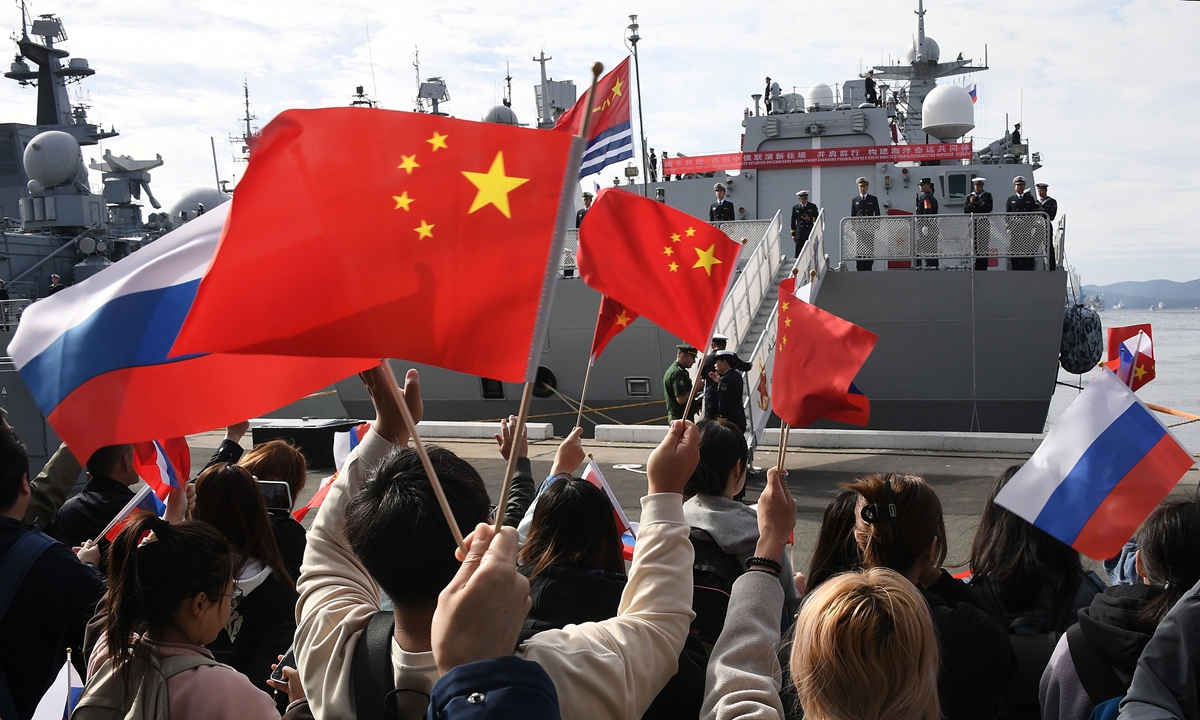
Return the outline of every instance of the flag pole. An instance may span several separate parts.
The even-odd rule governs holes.
[[[588,365],[585,374],[581,395],[577,417],[576,427],[581,427],[581,423],[584,410],[584,405],[592,368],[594,364],[594,360],[589,357]]]
[[[412,439],[439,504],[457,545],[465,555],[467,551],[461,531],[422,441],[410,411],[401,392],[395,376],[386,358],[381,363],[391,392],[395,398],[400,410],[407,429]]]
[[[787,448],[789,437],[790,428],[786,421],[781,420],[780,435],[780,441],[778,450],[777,463],[776,467],[783,473],[785,470],[785,464]]]
[[[686,403],[685,410],[681,419],[688,420],[690,416],[690,409],[693,403],[696,393],[696,387],[703,387],[703,382],[704,378],[700,376],[704,366],[708,353],[707,348],[700,358],[699,363],[699,369],[697,373],[697,381],[689,395],[688,402]],[[712,333],[710,332],[710,338]]]
[[[1132,391],[1132,385],[1136,375],[1137,363],[1144,334],[1144,330],[1139,330],[1137,338],[1138,341],[1131,362],[1131,366],[1128,379],[1127,377],[1127,385]]]
[[[514,446],[509,456],[497,507],[495,528],[497,532],[502,528],[504,519],[504,511],[511,489],[513,472],[515,472],[518,453],[515,450],[523,431],[528,416],[534,382],[527,380],[524,385],[520,409],[516,425],[513,430]],[[593,76],[588,90],[586,107],[591,107],[599,77],[603,70],[603,64],[597,61],[592,67]],[[584,116],[578,136],[586,139],[591,119],[591,112]],[[564,178],[565,182],[577,182],[578,178]]]

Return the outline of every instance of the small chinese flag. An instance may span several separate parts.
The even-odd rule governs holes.
[[[622,331],[638,318],[638,314],[630,311],[607,296],[602,296],[597,322],[594,334],[590,356],[590,362],[594,364],[612,338]]]
[[[193,306],[173,348],[173,354],[216,352],[301,356],[398,358],[516,383],[532,377],[541,343],[533,336],[549,306],[549,295],[561,258],[562,236],[557,219],[570,159],[575,162],[583,142],[567,134],[361,107],[284,111],[263,130],[246,173],[240,184],[215,257],[200,283]]]
[[[866,426],[869,415],[869,401],[853,384],[853,380],[877,343],[877,335],[799,299],[795,295],[795,277],[780,282],[777,314],[778,322],[772,380],[772,407],[774,412],[791,427],[804,428],[825,417],[862,426]]]
[[[1137,325],[1112,328],[1108,328],[1108,350],[1110,359],[1103,364],[1117,374],[1118,378],[1132,390],[1136,391],[1156,377],[1156,369],[1150,323]]]
[[[1152,327],[1150,323],[1117,327],[1111,327],[1107,329],[1107,340],[1106,344],[1107,354],[1107,361],[1119,360],[1119,347],[1125,341],[1132,338],[1136,338],[1139,332],[1144,332],[1146,337],[1152,341]]]
[[[706,222],[654,200],[611,187],[600,192],[580,227],[577,265],[586,284],[627,309],[647,319],[696,347],[706,347],[739,258],[741,244]]]

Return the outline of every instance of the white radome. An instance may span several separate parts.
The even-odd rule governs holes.
[[[975,126],[973,117],[974,107],[969,94],[965,89],[957,85],[939,85],[927,95],[922,106],[922,128],[926,133],[943,141],[956,140],[972,130]]]
[[[36,181],[44,188],[49,188],[65,183],[73,178],[81,164],[80,148],[76,140],[66,132],[58,131],[48,131],[39,134],[33,138],[25,148],[23,160],[26,173],[29,178]]]
[[[817,84],[810,87],[805,95],[808,101],[808,107],[812,108],[817,107],[825,109],[832,109],[834,104],[834,98],[833,91],[827,84]]]

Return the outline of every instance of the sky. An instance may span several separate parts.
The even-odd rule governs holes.
[[[442,109],[459,118],[479,119],[502,98],[507,59],[513,78],[513,107],[522,123],[536,121],[533,87],[541,77],[533,57],[545,50],[550,77],[584,85],[591,62],[613,66],[628,53],[624,40],[629,14],[639,14],[641,93],[648,146],[692,155],[738,149],[742,114],[768,74],[788,92],[820,83],[839,85],[867,67],[903,55],[916,32],[916,0],[799,3],[768,0],[737,4],[698,1],[580,3],[545,0],[530,2],[258,0],[252,3],[139,0],[101,2],[34,0],[30,14],[55,13],[64,21],[71,56],[87,58],[97,73],[78,86],[93,121],[116,126],[120,136],[84,150],[85,161],[108,151],[141,159],[162,155],[166,164],[152,172],[152,189],[166,208],[188,189],[216,184],[209,137],[213,137],[221,179],[236,180],[243,171],[228,137],[238,133],[245,80],[258,127],[286,108],[346,105],[359,84],[386,109],[411,110],[417,87],[412,54],[419,48],[422,78],[444,76],[452,99]],[[1200,249],[1196,217],[1200,209],[1200,144],[1193,139],[1199,117],[1200,3],[1180,0],[1066,0],[993,3],[929,0],[925,32],[939,43],[944,61],[961,53],[982,63],[986,46],[990,71],[967,76],[980,87],[973,136],[977,148],[1004,134],[1006,118],[1022,121],[1024,139],[1044,158],[1036,180],[1047,182],[1067,221],[1067,258],[1088,284],[1163,278],[1180,281],[1200,278]],[[37,91],[0,81],[0,122],[34,122]],[[18,33],[21,13],[11,0],[0,21]]]

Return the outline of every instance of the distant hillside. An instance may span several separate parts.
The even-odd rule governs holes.
[[[1153,280],[1149,281],[1127,281],[1102,286],[1092,285],[1084,285],[1082,289],[1085,295],[1092,296],[1103,294],[1108,308],[1120,302],[1131,308],[1147,308],[1162,301],[1166,307],[1185,307],[1189,308],[1200,307],[1200,280],[1181,282],[1165,280]]]

